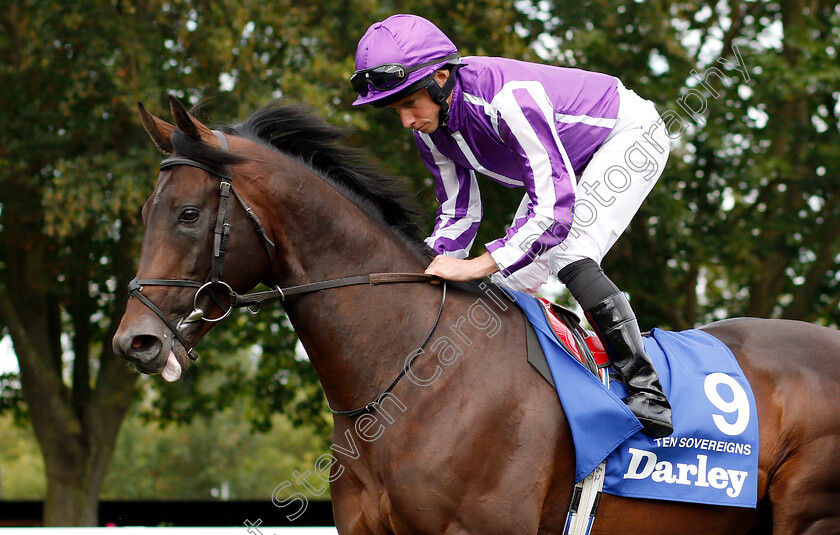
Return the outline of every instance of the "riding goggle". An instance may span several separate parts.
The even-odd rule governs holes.
[[[407,79],[410,73],[428,66],[458,58],[458,53],[444,57],[436,58],[432,60],[409,68],[397,63],[389,63],[366,69],[355,71],[350,80],[353,90],[358,93],[366,93],[368,85],[379,91],[385,91],[393,89],[403,84]]]

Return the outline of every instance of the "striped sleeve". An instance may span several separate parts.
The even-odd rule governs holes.
[[[487,244],[487,248],[499,267],[503,276],[509,276],[528,265],[545,252],[561,243],[567,237],[572,221],[576,182],[575,172],[555,127],[553,106],[543,86],[537,82],[510,82],[496,95],[491,104],[498,114],[498,133],[502,140],[518,157],[529,201],[526,213],[516,219],[503,237]]]
[[[440,153],[429,136],[425,134],[415,133],[415,138],[422,160],[434,177],[436,197],[439,203],[433,233],[424,241],[437,253],[462,259],[467,257],[474,241],[483,213],[477,180],[474,171],[458,165],[447,157]]]

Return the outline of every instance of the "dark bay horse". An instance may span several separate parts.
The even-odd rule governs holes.
[[[572,494],[574,461],[569,428],[554,390],[526,363],[524,318],[517,306],[506,306],[485,286],[459,286],[397,281],[390,284],[353,284],[286,295],[283,305],[309,356],[333,410],[359,409],[379,397],[409,363],[406,376],[376,405],[356,416],[334,416],[333,457],[322,458],[311,477],[330,478],[337,527],[342,534],[514,534],[561,533]],[[161,373],[173,381],[191,361],[192,348],[213,325],[196,318],[217,319],[238,295],[261,283],[280,289],[373,273],[422,273],[429,260],[419,240],[411,236],[411,212],[395,190],[396,183],[364,167],[339,143],[336,129],[296,107],[268,107],[222,133],[209,130],[172,98],[175,127],[140,108],[142,122],[157,146],[173,156],[165,160],[155,189],[143,209],[146,231],[133,295],[114,341],[114,350],[145,373]],[[757,510],[603,496],[593,534],[735,534],[814,535],[840,532],[840,334],[832,329],[791,321],[736,318],[702,327],[732,349],[753,387],[758,410],[760,449]],[[230,183],[234,192],[226,197],[222,193]]]

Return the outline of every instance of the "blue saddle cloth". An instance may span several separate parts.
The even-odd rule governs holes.
[[[605,492],[622,496],[744,507],[756,507],[758,470],[758,421],[753,393],[733,354],[723,343],[703,331],[693,330],[670,332],[654,329],[650,337],[645,337],[645,347],[659,374],[660,381],[673,409],[674,434],[663,439],[651,439],[640,432],[641,425],[621,400],[627,394],[623,384],[612,380],[609,390],[557,342],[538,302],[528,294],[507,290],[532,323],[546,355],[560,400],[572,432],[576,457],[575,480],[580,481],[606,459]]]

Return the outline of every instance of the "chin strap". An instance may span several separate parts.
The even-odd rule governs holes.
[[[429,81],[426,88],[433,101],[440,106],[439,119],[440,126],[446,126],[449,117],[450,107],[447,100],[453,89],[456,81],[456,72],[460,65],[456,64],[451,66],[450,74],[443,86],[439,86],[434,77],[430,77]]]

